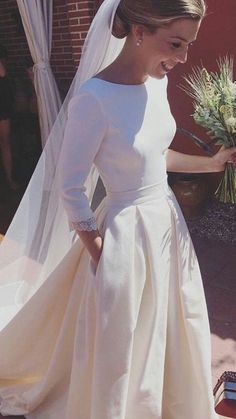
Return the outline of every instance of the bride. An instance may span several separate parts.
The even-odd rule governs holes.
[[[235,149],[221,149],[212,157],[190,156],[169,149],[176,129],[167,98],[167,74],[177,65],[186,61],[189,46],[195,41],[205,12],[204,0],[105,0],[94,20],[86,41],[80,67],[67,100],[59,116],[31,182],[0,250],[1,263],[0,280],[1,289],[0,376],[0,411],[2,415],[23,415],[30,419],[215,419],[211,382],[211,356],[209,324],[200,271],[192,243],[179,206],[167,183],[167,171],[184,172],[215,172],[224,170],[227,161],[235,161]],[[90,201],[97,179],[98,170],[106,189],[106,196],[95,213],[91,210]]]

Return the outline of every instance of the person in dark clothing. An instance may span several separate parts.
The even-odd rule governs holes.
[[[0,44],[0,149],[2,161],[3,166],[8,184],[11,189],[16,189],[17,185],[13,178],[12,173],[12,163],[11,140],[11,120],[14,110],[14,94],[10,78],[8,77],[7,70],[7,59],[8,55],[7,50],[4,46]]]

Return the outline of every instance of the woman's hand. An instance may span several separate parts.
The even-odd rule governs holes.
[[[233,163],[235,168],[236,166],[236,147],[228,148],[227,148],[224,146],[222,146],[219,150],[212,158],[214,162],[214,165],[216,169],[216,171],[223,171],[225,170],[225,166],[227,162],[229,163]]]
[[[100,259],[103,247],[103,238],[102,240],[101,236],[99,236],[94,240],[93,245],[90,250],[90,253],[94,263],[97,268]]]
[[[77,230],[77,232],[85,246],[90,254],[95,265],[97,267],[98,264],[101,256],[103,245],[103,240],[98,230],[88,231],[81,231]]]

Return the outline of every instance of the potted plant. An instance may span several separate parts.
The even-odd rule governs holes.
[[[184,215],[187,220],[191,220],[196,218],[200,216],[203,212],[205,206],[206,200],[208,194],[207,183],[206,185],[204,174],[184,173],[169,173],[169,183],[176,197]]]

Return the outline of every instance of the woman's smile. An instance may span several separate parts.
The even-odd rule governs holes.
[[[162,67],[166,73],[172,70],[175,66],[176,65],[173,65],[171,66],[164,62],[161,62]]]

